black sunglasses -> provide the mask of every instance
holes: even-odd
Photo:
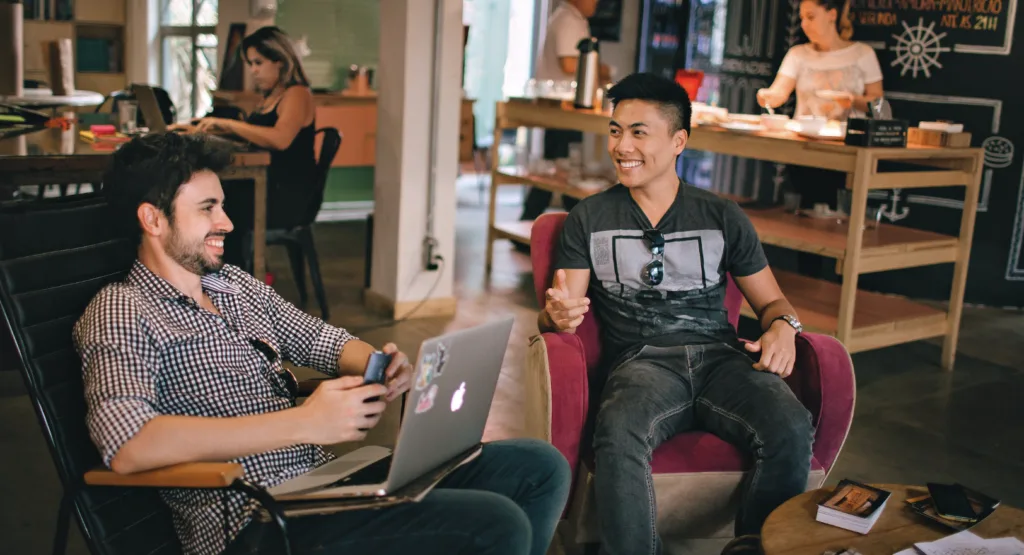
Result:
[[[644,266],[639,274],[642,282],[649,287],[653,287],[661,284],[664,278],[664,265],[663,261],[665,246],[665,239],[659,230],[651,229],[644,232],[643,237],[648,246],[652,255],[653,259]]]
[[[250,345],[264,356],[272,366],[276,364],[280,356],[275,349],[261,339],[249,339]],[[298,384],[295,377],[290,371],[285,370],[276,374],[283,380],[286,391],[293,399],[298,393]]]

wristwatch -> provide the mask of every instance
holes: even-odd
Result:
[[[782,320],[795,329],[797,333],[802,333],[803,327],[799,320],[794,316],[788,314],[779,316],[772,320],[771,324],[778,320]]]

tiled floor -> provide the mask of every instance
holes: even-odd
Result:
[[[858,386],[856,415],[852,430],[829,481],[845,477],[879,483],[923,483],[929,481],[960,481],[999,497],[1010,504],[1024,507],[1024,314],[986,309],[966,310],[956,371],[947,374],[938,367],[940,344],[922,342],[854,355]],[[364,227],[357,223],[317,224],[316,235],[334,324],[348,327],[375,345],[391,340],[413,353],[421,340],[446,330],[472,325],[505,314],[515,314],[516,322],[487,431],[488,439],[518,435],[522,425],[519,380],[527,338],[535,332],[536,308],[527,258],[500,242],[496,247],[495,274],[485,283],[483,268],[485,207],[479,206],[475,180],[468,180],[460,190],[457,245],[454,267],[459,310],[454,319],[416,319],[393,324],[378,316],[367,314],[361,305]],[[16,373],[0,372],[0,507],[0,553],[36,554],[48,551],[60,489],[36,419]],[[297,298],[284,253],[272,248],[270,265],[278,278],[275,288],[289,300]],[[397,413],[392,410],[368,441],[390,443],[397,429]],[[513,190],[508,204],[500,207],[499,213],[511,219],[517,215]],[[75,532],[69,554],[87,553]]]

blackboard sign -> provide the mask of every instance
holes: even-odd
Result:
[[[1008,54],[1011,46],[1017,0],[850,0],[856,40],[872,44],[877,49],[896,53],[896,62],[903,75],[929,76],[933,70],[942,67],[942,59],[950,53]]]
[[[588,19],[592,36],[603,42],[617,42],[620,40],[621,30],[622,0],[599,0],[594,16]]]

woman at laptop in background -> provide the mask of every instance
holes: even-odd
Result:
[[[203,117],[193,124],[178,124],[171,128],[186,131],[233,135],[271,152],[271,162],[268,170],[267,229],[288,229],[307,223],[309,205],[316,193],[316,160],[314,151],[315,107],[309,82],[289,37],[279,27],[261,27],[243,39],[240,51],[251,72],[258,90],[264,95],[262,100],[245,121],[214,117]],[[251,269],[241,261],[249,259],[243,253],[251,252],[249,241],[253,224],[252,188],[246,182],[225,182],[226,211],[238,229],[249,233],[236,233],[225,242],[225,260],[242,266]]]

